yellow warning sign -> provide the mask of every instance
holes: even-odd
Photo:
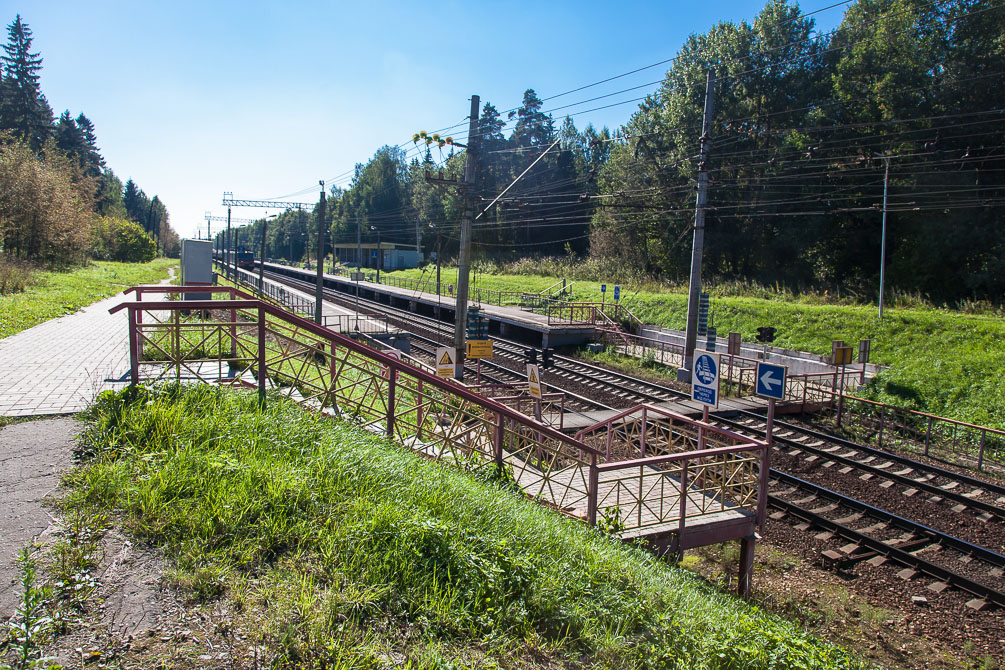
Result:
[[[466,358],[472,359],[493,358],[493,340],[467,340]]]
[[[439,347],[436,351],[436,366],[437,376],[445,378],[450,378],[455,376],[455,360],[454,353],[449,347]]]
[[[527,374],[529,386],[529,391],[530,395],[538,399],[542,398],[542,392],[539,368],[537,364],[527,364]]]
[[[852,347],[834,347],[834,366],[844,366],[852,363]]]

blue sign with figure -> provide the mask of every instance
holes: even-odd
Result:
[[[606,284],[602,284],[601,287],[601,291],[602,293],[606,293]]]
[[[787,367],[783,365],[778,365],[761,362],[757,364],[756,373],[756,393],[758,396],[780,400],[784,399],[785,381],[787,373]]]
[[[613,296],[615,301],[619,301],[620,297],[620,288],[619,284],[614,286],[614,291]]]
[[[706,405],[717,407],[718,401],[719,379],[719,354],[697,350],[694,352],[692,382],[692,399]]]

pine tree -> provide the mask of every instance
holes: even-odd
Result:
[[[105,162],[98,149],[96,135],[93,123],[81,112],[76,119],[76,124],[82,134],[86,149],[85,161],[89,175],[94,176],[99,176],[106,165]]]
[[[84,136],[67,109],[60,115],[55,128],[55,139],[57,147],[68,155],[77,158],[82,168],[85,164],[87,151]]]
[[[41,147],[52,132],[52,109],[40,91],[39,79],[43,61],[38,52],[31,53],[32,32],[18,14],[8,29],[8,44],[4,45],[4,55],[1,59],[3,71],[2,95],[0,99],[0,128],[13,131],[15,136],[29,142],[35,150]]]

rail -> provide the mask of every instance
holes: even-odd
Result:
[[[403,444],[426,457],[470,470],[493,468],[506,471],[527,495],[594,525],[599,511],[612,510],[611,481],[623,481],[626,488],[628,475],[644,465],[607,459],[604,451],[451,380],[444,379],[231,287],[133,287],[137,300],[120,304],[110,311],[128,311],[131,383],[151,382],[208,383],[256,388],[263,403],[269,391],[294,399],[312,409],[353,420]],[[695,497],[694,482],[720,480],[719,496],[743,508],[751,507],[747,465],[763,458],[764,444],[746,439],[725,452],[700,448],[695,454],[675,454],[668,461],[688,462],[693,480],[683,479],[687,499]],[[666,507],[672,495],[669,478],[658,488],[638,490],[639,504]],[[684,530],[687,522],[715,513],[704,501],[679,519],[662,515],[662,521]],[[155,294],[171,296],[196,290],[211,293],[215,300],[143,300]],[[677,432],[712,431],[717,436],[725,433],[675,416]],[[643,532],[653,524],[626,519],[626,532]],[[704,473],[704,479],[693,479],[695,473]],[[726,474],[730,462],[736,472]]]

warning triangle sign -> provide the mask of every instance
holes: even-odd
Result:
[[[448,352],[444,352],[442,356],[439,360],[438,365],[449,365],[453,363],[452,359],[450,357]]]
[[[532,368],[529,373],[529,382],[533,383],[537,383],[538,382],[536,373],[535,372],[533,368]]]

